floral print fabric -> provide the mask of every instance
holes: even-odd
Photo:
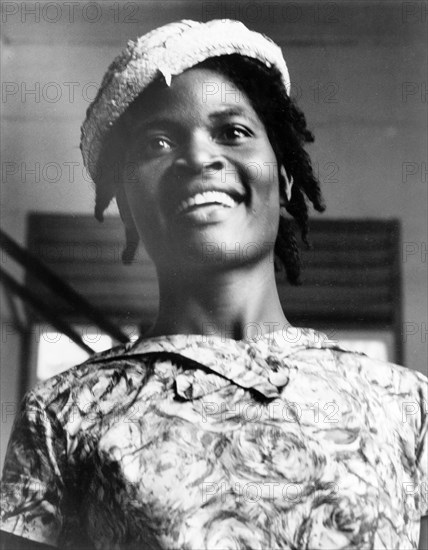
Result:
[[[9,443],[2,484],[2,529],[17,535],[65,549],[222,549],[417,549],[421,516],[428,513],[427,484],[427,418],[428,380],[424,375],[393,364],[373,360],[364,355],[339,349],[321,333],[308,329],[290,329],[285,342],[279,333],[243,341],[198,335],[181,335],[146,339],[96,355],[83,364],[36,386],[24,399]]]

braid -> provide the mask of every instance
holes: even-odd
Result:
[[[296,221],[300,229],[302,241],[309,247],[307,236],[309,231],[308,218],[308,210],[304,195],[301,189],[296,186],[293,190],[292,196],[290,201],[286,205],[286,209],[293,217]]]
[[[122,166],[124,166],[124,149],[122,124],[116,123],[114,130],[110,132],[103,144],[98,164],[96,176],[94,179],[96,187],[95,216],[98,221],[103,221],[103,213],[117,193],[118,188],[118,184],[120,184],[122,171]]]
[[[283,165],[294,181],[291,198],[285,201],[285,209],[294,219],[300,231],[301,238],[306,246],[310,246],[308,239],[309,228],[308,201],[312,204],[315,210],[322,212],[325,208],[319,182],[314,174],[309,156],[303,146],[314,141],[314,136],[307,127],[304,114],[287,94],[279,71],[274,67],[269,68],[257,60],[237,54],[209,58],[196,66],[216,71],[230,79],[240,89],[246,94],[264,125],[279,165]],[[103,212],[115,195],[118,199],[121,195],[121,178],[114,178],[112,174],[121,175],[121,170],[117,171],[118,166],[124,166],[126,135],[123,128],[126,114],[120,120],[104,148],[100,165],[108,168],[102,177],[96,177],[96,194],[95,217],[102,222]],[[284,267],[289,282],[295,285],[300,284],[300,273],[301,265],[299,251],[291,220],[281,215],[274,250],[277,258]],[[131,263],[138,245],[138,236],[134,223],[126,217],[127,221],[126,230],[127,244],[122,257],[125,263]],[[281,196],[285,199],[285,180],[279,171],[280,189]],[[123,213],[126,208],[125,201],[119,200],[118,205],[123,220],[125,220]]]
[[[277,257],[284,266],[289,282],[294,285],[300,285],[300,262],[299,251],[295,235],[292,226],[291,220],[285,218],[280,216],[278,232],[274,250]]]
[[[128,134],[125,122],[126,118],[122,117],[115,125],[103,145],[98,165],[99,167],[95,180],[96,189],[95,212],[95,217],[98,221],[102,222],[104,218],[103,213],[115,196],[121,218],[125,226],[125,233],[126,243],[122,253],[122,263],[127,264],[132,263],[139,244],[139,235],[131,214],[125,195],[122,180],[125,168],[126,149],[126,145],[128,141]]]
[[[100,222],[104,222],[104,212],[107,208],[115,195],[114,191],[107,185],[106,185],[104,181],[97,177],[96,184],[96,194],[94,214],[96,219]]]

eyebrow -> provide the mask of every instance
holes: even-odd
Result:
[[[141,122],[137,124],[137,131],[143,131],[158,127],[159,126],[174,128],[178,127],[179,123],[173,120],[164,117],[160,118],[154,118],[150,118]]]
[[[209,116],[210,119],[214,119],[225,118],[235,116],[241,116],[253,122],[254,123],[258,123],[252,115],[241,108],[237,107],[231,107],[226,109],[212,113]]]
[[[154,117],[153,118],[149,117],[148,119],[138,124],[137,132],[146,131],[161,126],[168,128],[175,129],[180,127],[180,123],[171,118],[163,117],[158,118]],[[208,115],[209,120],[213,120],[224,119],[228,117],[239,116],[246,118],[255,124],[258,124],[256,119],[249,113],[238,107],[233,107],[217,111]]]

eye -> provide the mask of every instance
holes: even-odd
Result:
[[[134,155],[139,158],[144,159],[152,159],[166,155],[170,153],[175,148],[176,144],[170,138],[163,134],[151,134],[141,135],[136,137],[131,147]]]
[[[164,136],[153,136],[146,139],[145,147],[148,152],[156,153],[157,152],[161,153],[170,151],[174,145],[172,141]]]
[[[133,138],[130,149],[131,149],[132,153],[136,158],[145,159],[150,159],[155,158],[169,154],[175,147],[176,143],[168,136],[163,132],[155,131],[156,132],[149,131],[151,132],[142,132]]]
[[[218,140],[225,142],[235,143],[239,143],[244,140],[253,136],[251,131],[245,127],[240,125],[234,124],[230,124],[220,129],[216,136]]]

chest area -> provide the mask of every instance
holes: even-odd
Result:
[[[403,513],[407,505],[402,487],[410,478],[413,458],[411,446],[397,428],[396,419],[381,402],[369,405],[361,396],[340,384],[327,382],[316,387],[306,380],[305,384],[292,383],[279,398],[266,402],[257,399],[249,392],[231,385],[196,400],[178,400],[171,394],[155,401],[139,415],[138,406],[102,431],[91,456],[91,475],[84,504],[90,527],[96,531],[103,522],[115,531],[113,539],[126,532],[126,538],[154,537],[167,545],[182,543],[184,548],[205,548],[203,537],[217,537],[219,530],[227,537],[256,537],[261,547],[283,548],[291,544],[302,547],[304,539],[311,549],[334,543],[338,547],[352,547],[353,542],[375,536],[374,526],[386,521],[403,525]],[[311,539],[324,532],[323,539],[317,542]]]

